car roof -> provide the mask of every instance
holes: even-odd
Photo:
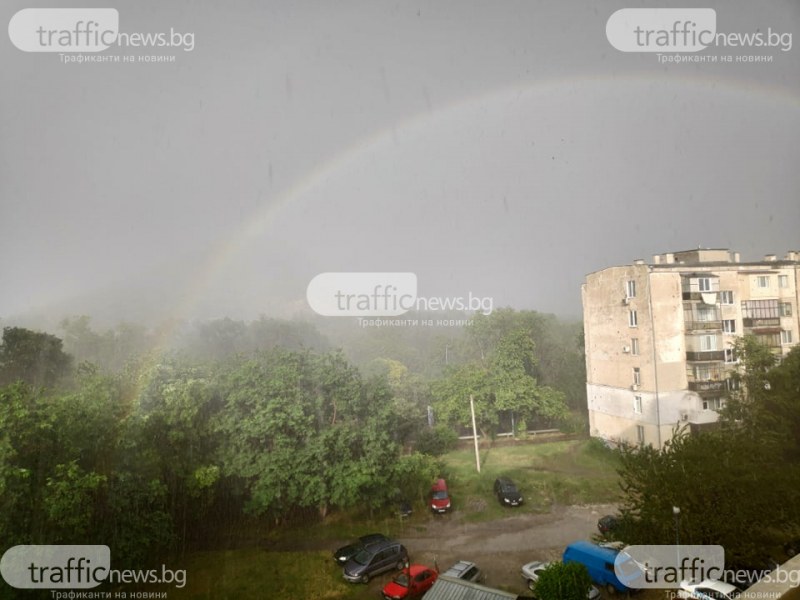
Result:
[[[565,556],[569,553],[577,552],[590,555],[607,561],[613,563],[619,551],[619,550],[602,546],[586,540],[580,540],[568,544],[564,551]]]
[[[376,543],[369,544],[364,547],[364,550],[374,553],[378,553],[377,552],[393,546],[402,546],[399,542],[389,539],[379,541],[374,542]]]
[[[389,538],[383,534],[379,533],[372,533],[368,534],[358,537],[359,541],[365,544],[380,541],[388,540]]]
[[[416,575],[424,571],[434,571],[434,569],[425,565],[419,564],[413,564],[409,567],[410,575],[412,576]]]
[[[707,579],[698,583],[690,582],[690,585],[697,587],[701,587],[715,590],[727,595],[738,590],[734,585],[718,580]]]
[[[443,574],[444,575],[460,574],[466,571],[475,565],[474,563],[467,561],[459,561],[446,570]]]

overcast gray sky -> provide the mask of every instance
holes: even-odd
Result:
[[[772,56],[772,62],[660,64],[654,53],[620,53],[606,40],[606,21],[624,2],[464,2],[200,2],[79,2],[80,6],[118,8],[121,32],[193,32],[195,49],[109,49],[106,54],[176,56],[173,63],[64,64],[57,53],[22,53],[5,36],[0,48],[0,318],[4,324],[28,315],[90,314],[102,320],[156,321],[167,316],[256,318],[260,313],[285,317],[305,310],[305,287],[316,274],[327,271],[412,271],[418,274],[420,293],[491,296],[500,305],[579,316],[581,283],[587,272],[668,251],[698,247],[731,247],[750,260],[800,247],[800,48],[707,48],[708,56]],[[707,2],[695,5],[716,8],[718,31],[800,33],[800,2]],[[4,1],[0,12],[7,21],[27,4]],[[634,5],[660,7],[693,5],[682,0]]]

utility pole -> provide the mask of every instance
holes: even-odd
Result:
[[[480,460],[475,416],[473,395],[470,395],[470,404],[472,423],[474,443],[476,462],[477,471],[479,474],[481,469],[480,464]]]

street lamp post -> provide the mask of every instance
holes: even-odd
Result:
[[[681,511],[679,507],[673,505],[672,510],[674,518],[675,528],[676,547],[677,563],[676,568],[680,570],[681,575],[681,579],[683,579],[683,574],[681,566],[680,538],[679,533],[680,517]]]

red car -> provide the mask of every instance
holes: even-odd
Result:
[[[440,477],[433,485],[431,489],[430,507],[433,512],[440,513],[447,512],[451,507],[451,502],[445,480]]]
[[[390,582],[383,589],[383,596],[385,600],[403,600],[421,597],[425,592],[429,590],[438,577],[438,573],[434,570],[423,565],[414,564],[409,567],[404,569]]]

